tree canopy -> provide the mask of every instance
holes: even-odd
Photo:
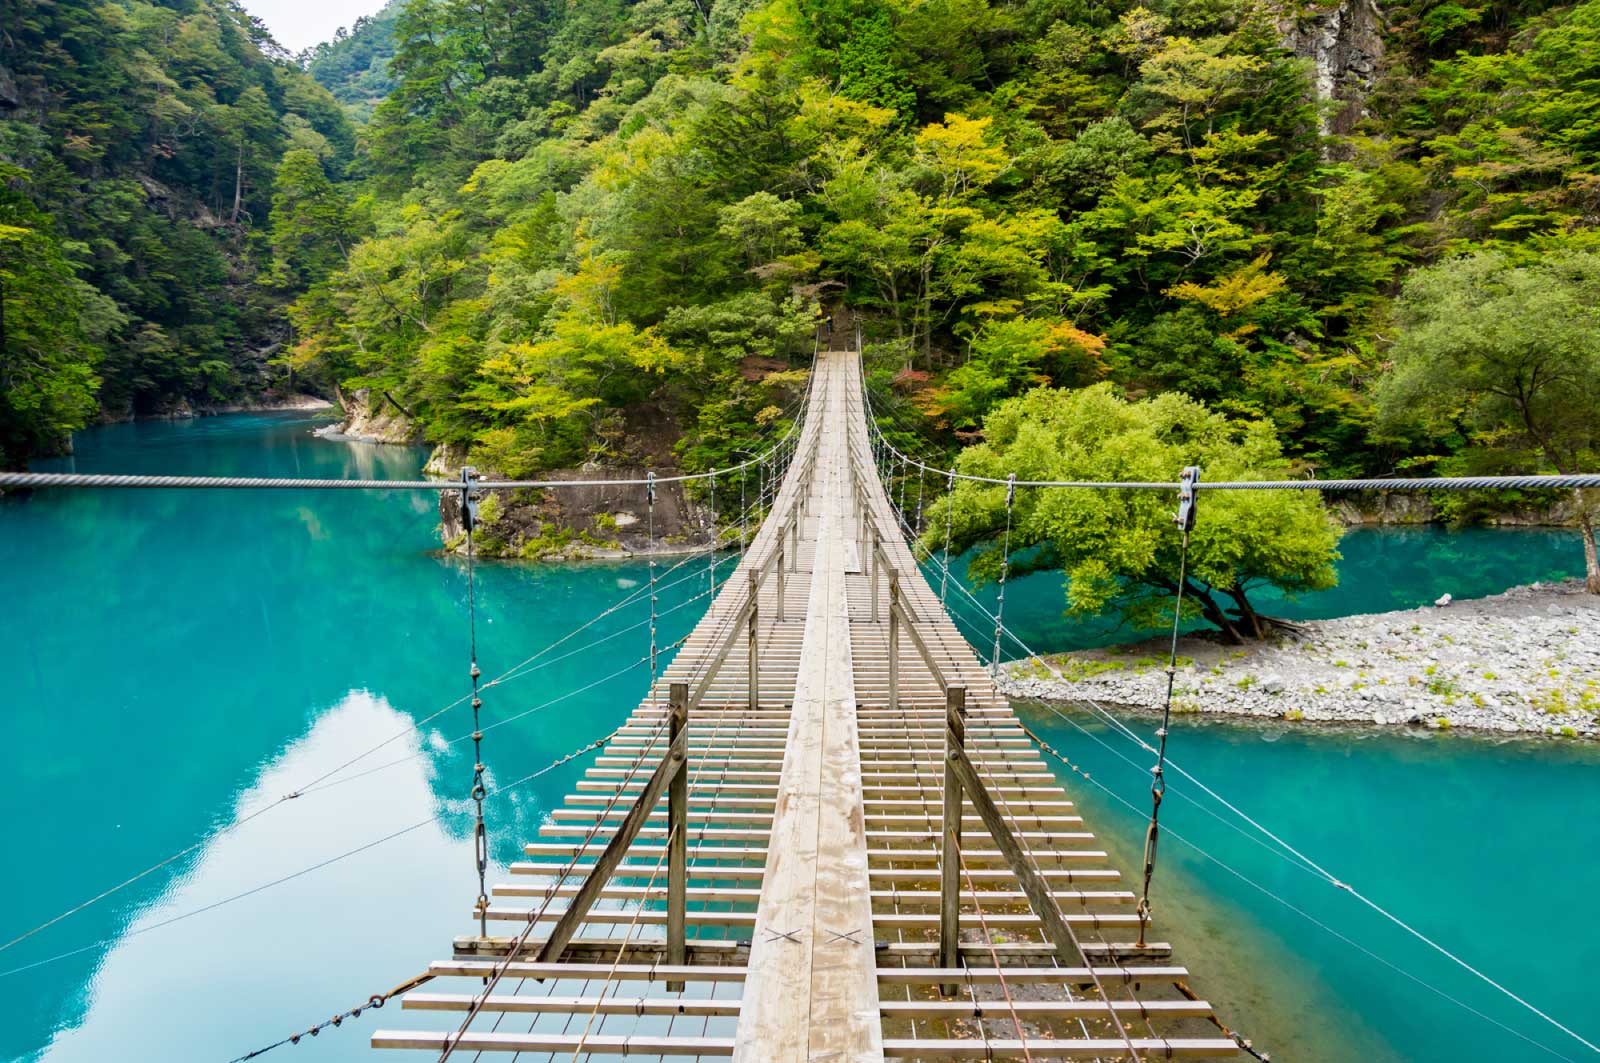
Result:
[[[1491,454],[1497,472],[1600,472],[1600,252],[1555,252],[1518,262],[1499,250],[1452,259],[1409,276],[1396,308],[1402,331],[1393,350],[1394,369],[1376,390],[1381,429],[1396,436],[1460,434],[1469,448]],[[1600,561],[1596,555],[1594,524],[1599,492],[1579,492],[1577,501],[1590,590],[1600,594]]]
[[[1229,480],[1282,479],[1289,467],[1270,423],[1231,419],[1175,392],[1131,402],[1107,382],[1076,390],[1037,389],[1001,403],[983,421],[983,441],[961,452],[958,472],[997,480],[1170,482],[1183,467],[1199,465],[1206,479]],[[1058,569],[1064,574],[1067,611],[1087,615],[1110,608],[1138,627],[1152,627],[1169,617],[1180,583],[1182,534],[1174,521],[1172,494],[1135,490],[1073,490],[1019,487],[1009,517],[1013,574]],[[1267,627],[1250,600],[1251,589],[1266,585],[1291,594],[1334,586],[1339,532],[1315,493],[1280,491],[1202,492],[1183,583],[1184,603],[1232,641],[1266,635]],[[971,562],[971,572],[982,579],[998,577],[1009,490],[1005,485],[959,480],[954,491],[933,507],[924,547],[941,550],[948,520],[955,550],[987,543]]]

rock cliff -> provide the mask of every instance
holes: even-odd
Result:
[[[697,549],[712,541],[712,513],[689,496],[682,483],[665,483],[657,486],[652,526],[649,500],[644,485],[597,485],[485,492],[480,502],[475,551],[481,557],[564,560],[622,557],[653,552],[681,552]],[[649,470],[642,466],[589,465],[578,468],[550,470],[539,479],[597,481],[643,479]],[[445,549],[460,553],[466,549],[460,492],[441,492],[440,513]],[[459,478],[459,462],[437,454],[429,464],[429,472]],[[657,468],[657,476],[672,476],[673,470]]]
[[[1333,4],[1313,4],[1282,8],[1277,25],[1287,48],[1312,63],[1314,91],[1320,106],[1319,121],[1323,134],[1348,134],[1365,114],[1365,101],[1377,77],[1384,54],[1383,15],[1374,0],[1340,0]]]
[[[391,397],[368,389],[357,389],[348,392],[338,391],[337,396],[344,415],[342,422],[317,432],[326,438],[352,440],[361,442],[415,445],[423,442],[421,431],[410,416]]]

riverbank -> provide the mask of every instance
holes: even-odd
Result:
[[[124,424],[139,421],[176,421],[238,413],[288,412],[297,411],[312,412],[334,410],[336,405],[327,399],[304,393],[271,393],[261,395],[250,401],[220,404],[192,404],[185,400],[179,400],[170,408],[154,412],[135,414],[131,410],[103,413],[99,420],[100,425]]]
[[[1229,647],[1199,633],[1180,639],[1174,711],[1313,721],[1333,721],[1595,737],[1600,732],[1600,596],[1586,594],[1580,580],[1524,586],[1490,597],[1406,610],[1304,622],[1300,630],[1245,647]],[[1009,696],[1061,702],[1099,701],[1147,709],[1159,709],[1166,693],[1167,640],[1156,638],[1141,643],[1046,656],[1048,669],[1035,662],[1013,662],[1002,685]]]

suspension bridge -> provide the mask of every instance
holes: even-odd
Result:
[[[1204,483],[1190,469],[1175,483],[1066,483],[984,479],[929,465],[895,448],[878,429],[863,380],[858,350],[819,352],[795,430],[740,467],[739,562],[724,574],[709,547],[708,611],[683,641],[656,645],[656,580],[614,608],[649,597],[650,689],[625,723],[610,734],[515,782],[489,788],[482,759],[481,692],[541,666],[538,659],[588,628],[598,617],[481,687],[474,636],[471,694],[417,721],[418,727],[471,700],[478,891],[471,928],[422,974],[307,1029],[238,1058],[247,1060],[397,1000],[436,1028],[376,1030],[374,1047],[431,1051],[443,1063],[456,1052],[781,1061],[1143,1059],[1264,1057],[1224,1024],[1156,933],[1149,901],[1165,767],[1172,769],[1309,873],[1365,906],[1592,1054],[1600,1048],[1334,875],[1167,758],[1165,722],[1153,747],[1108,714],[1114,729],[1157,759],[1141,890],[1123,882],[1041,756],[1073,764],[1021,724],[995,683],[1002,634],[1033,655],[995,612],[992,661],[981,662],[947,612],[948,555],[935,591],[907,540],[921,530],[922,476],[1020,487],[1176,491],[1185,544],[1199,490],[1422,490],[1503,487],[1596,488],[1600,476]],[[594,751],[594,763],[508,869],[508,881],[492,884],[483,802]],[[612,482],[363,481],[0,473],[0,486],[460,490],[464,504],[482,487],[600,487]],[[191,854],[198,842],[2,944],[7,949]],[[313,790],[402,736],[394,735],[219,833]],[[1447,994],[1445,999],[1558,1057],[1569,1058]],[[909,519],[904,484],[912,467],[919,481],[917,516]],[[747,471],[759,482],[754,505],[742,496]],[[347,857],[427,824],[421,822],[351,851]],[[645,480],[652,506],[657,484],[698,475]],[[743,524],[749,513],[765,514],[753,536]],[[603,638],[560,655],[593,652]],[[898,505],[884,479],[901,483]]]
[[[378,1030],[372,1044],[397,1049],[733,1058],[754,1063],[807,1060],[1234,1057],[1240,1046],[1214,1023],[1127,889],[921,574],[874,467],[857,354],[830,351],[818,356],[807,409],[761,529],[676,657],[501,884],[489,886],[474,914],[480,929],[429,968],[430,984],[402,996],[403,1006],[440,1013],[439,1030]]]

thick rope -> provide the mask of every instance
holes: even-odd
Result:
[[[1435,490],[1544,489],[1576,489],[1600,487],[1600,473],[1541,475],[1313,480],[1212,481],[1197,485],[1200,490],[1429,491]],[[1179,482],[1056,480],[1017,480],[1016,486],[1030,487],[1175,491],[1183,485]],[[1004,485],[1010,480],[962,473],[928,464],[909,457],[894,447],[874,424],[878,437],[874,442],[893,454],[924,470],[968,482]]]

